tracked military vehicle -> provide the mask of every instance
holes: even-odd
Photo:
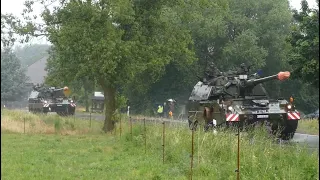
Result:
[[[76,104],[72,98],[68,98],[67,96],[70,92],[68,87],[60,88],[53,87],[35,86],[31,92],[28,100],[28,104],[29,112],[38,113],[42,113],[55,112],[59,115],[63,116],[72,115],[75,113]]]
[[[280,138],[285,139],[291,139],[296,131],[300,117],[300,113],[295,108],[292,96],[289,101],[282,99],[270,99],[262,84],[263,83],[269,81],[278,80],[282,81],[288,79],[290,75],[290,72],[280,72],[277,74],[261,78],[258,72],[249,76],[248,69],[244,64],[236,71],[221,72],[211,64],[211,70],[208,70],[205,78],[201,79],[195,86],[189,98],[189,102],[187,106],[188,112],[189,129],[193,129],[197,128],[198,123],[202,123],[206,128],[210,125],[221,126],[226,126],[235,125],[243,127],[257,123],[262,122],[267,125],[270,132],[280,134]]]

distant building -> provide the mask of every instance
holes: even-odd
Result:
[[[46,69],[45,71],[47,61],[47,57],[45,57],[39,60],[27,67],[27,71],[26,74],[29,78],[29,80],[27,83],[28,93],[27,91],[28,96],[29,96],[32,90],[34,85],[39,84],[40,84],[44,83],[45,79],[45,77],[47,74]]]
[[[45,76],[47,76],[47,71],[45,70],[47,61],[47,57],[45,57],[37,61],[31,65],[27,68],[27,71],[26,75],[31,79],[29,79],[29,83],[36,84],[40,84],[44,83],[45,79]]]
[[[103,92],[94,92],[94,94],[91,99],[92,100],[92,104],[91,111],[93,112],[97,111],[99,112],[103,112],[104,108],[104,99],[105,99],[103,94],[101,93]]]

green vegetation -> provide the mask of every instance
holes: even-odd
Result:
[[[23,132],[34,134],[32,133],[39,134],[77,134],[94,132],[96,133],[101,131],[101,122],[97,121],[91,121],[91,129],[90,126],[90,121],[78,119],[71,117],[62,118],[62,117],[55,114],[53,115],[40,115],[28,113],[24,111],[15,111],[3,109],[1,111],[1,130],[10,132],[25,133]]]
[[[288,63],[292,66],[292,77],[294,80],[287,83],[291,83],[291,85],[284,87],[296,94],[297,106],[306,112],[313,112],[317,109],[319,109],[319,1],[317,1],[318,8],[312,9],[308,6],[307,0],[301,0],[301,8],[300,12],[296,11],[293,11],[293,18],[292,29],[289,36],[287,40],[292,47],[288,55],[289,59]]]
[[[295,11],[293,15],[294,20],[293,29],[288,40],[292,46],[292,51],[290,61],[294,68],[293,74],[295,78],[300,79],[310,84],[315,88],[319,88],[319,1],[317,0],[318,8],[314,9],[309,8],[306,0],[301,1],[301,12]]]
[[[60,118],[56,116],[50,116],[26,115],[22,112],[12,111],[2,111],[1,132],[1,144],[2,148],[1,161],[2,179],[106,179],[163,179],[189,179],[190,170],[191,132],[185,127],[167,125],[166,130],[165,153],[165,163],[162,165],[162,124],[147,124],[147,149],[145,154],[142,122],[133,124],[132,139],[127,121],[122,121],[122,136],[120,137],[119,125],[115,134],[105,134],[94,128],[86,133],[83,129],[88,129],[88,121],[77,119]],[[311,180],[318,178],[318,158],[316,153],[311,154],[306,148],[295,144],[281,145],[273,143],[271,139],[265,136],[264,130],[259,130],[249,135],[255,139],[253,143],[246,134],[241,134],[241,164],[240,174],[242,179],[300,179]],[[216,134],[195,131],[194,179],[235,179],[236,175],[237,143],[237,137],[231,132],[220,132]],[[25,134],[17,129],[7,128],[14,122],[21,125],[24,119],[29,123],[41,124],[59,131],[55,134],[48,131],[41,134],[35,130],[44,127],[35,125],[33,131],[29,131]],[[102,122],[93,122],[93,127],[100,126]],[[69,125],[72,121],[74,128]],[[67,129],[70,133],[65,135]]]
[[[297,132],[302,133],[317,135],[319,135],[319,121],[316,119],[310,120],[312,119],[302,119],[304,120],[300,120],[299,123],[297,130]]]
[[[26,87],[26,82],[28,78],[25,73],[25,69],[21,68],[21,63],[17,57],[12,51],[10,48],[6,47],[5,48],[1,48],[1,101],[12,101],[19,100],[25,96],[27,91]]]
[[[113,131],[112,115],[117,110],[116,103],[117,99],[129,99],[132,113],[150,113],[153,106],[169,98],[175,98],[180,104],[184,104],[199,76],[203,76],[203,71],[209,62],[214,62],[219,69],[224,71],[237,66],[242,62],[252,65],[253,74],[258,69],[263,69],[263,76],[275,74],[281,71],[292,71],[292,77],[289,81],[280,83],[275,81],[265,83],[269,95],[274,98],[294,96],[297,107],[306,113],[312,112],[319,107],[319,72],[318,68],[319,60],[318,11],[310,9],[305,0],[301,0],[302,6],[301,13],[291,11],[289,7],[289,1],[267,0],[231,0],[209,1],[198,0],[182,1],[159,1],[155,2],[147,0],[119,1],[90,0],[80,1],[62,1],[54,5],[48,0],[41,1],[42,6],[56,6],[44,9],[41,15],[45,25],[40,25],[33,21],[28,12],[32,12],[33,6],[37,1],[32,0],[25,3],[24,22],[8,14],[1,16],[3,20],[1,24],[8,32],[17,33],[27,40],[32,36],[46,36],[53,45],[49,55],[47,85],[62,86],[68,84],[80,98],[79,99],[88,108],[88,99],[94,90],[103,91],[106,97],[106,110],[107,118],[104,125],[105,131]],[[10,37],[2,39],[6,42],[10,41]]]

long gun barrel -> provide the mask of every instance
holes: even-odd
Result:
[[[63,88],[51,89],[53,91],[51,91],[54,97],[55,96],[68,96],[70,93],[70,91],[68,87],[67,86]]]
[[[274,79],[277,79],[281,81],[288,79],[290,76],[290,72],[286,71],[284,72],[280,72],[277,74],[261,78],[256,79],[252,79],[245,82],[245,86],[254,86],[261,83],[268,81],[270,81]]]
[[[59,88],[57,89],[53,89],[52,88],[53,92],[63,91],[63,88]]]

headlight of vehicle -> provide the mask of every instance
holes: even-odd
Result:
[[[287,108],[290,109],[293,107],[289,104],[288,106],[287,104]]]

